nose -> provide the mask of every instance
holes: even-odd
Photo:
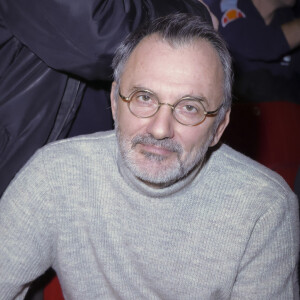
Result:
[[[147,133],[151,134],[155,139],[161,140],[167,138],[172,138],[174,135],[174,129],[173,127],[174,123],[174,119],[172,115],[172,110],[170,106],[168,105],[162,105],[158,111],[153,117],[149,118],[149,123],[147,127]]]

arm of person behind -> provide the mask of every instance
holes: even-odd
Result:
[[[243,256],[231,297],[231,299],[299,299],[299,288],[297,276],[297,271],[299,244],[299,228],[298,201],[296,196],[291,191],[284,200],[275,202],[257,221],[254,227]]]
[[[291,49],[294,49],[300,46],[300,18],[298,18],[290,22],[283,24],[281,27],[285,37]]]
[[[218,30],[219,26],[219,21],[216,16],[212,13],[209,7],[205,2],[205,0],[198,0],[202,3],[203,3],[208,10],[210,14],[212,20],[213,26],[216,29],[214,30]]]
[[[24,44],[52,68],[70,73],[89,80],[111,80],[111,62],[115,49],[125,36],[146,20],[157,16],[174,12],[189,12],[195,14],[203,14],[203,5],[196,0],[174,0],[170,1],[148,0],[65,0],[45,0],[41,1],[35,0],[1,0],[0,5],[0,13],[8,29]]]
[[[53,260],[52,257],[55,251],[52,247],[53,243],[53,229],[55,222],[52,212],[54,208],[53,202],[50,196],[55,194],[50,188],[48,184],[43,166],[43,162],[39,159],[33,159],[31,164],[27,164],[9,187],[0,202],[0,299],[10,300],[11,299],[23,299],[28,289],[30,283],[36,278],[44,273],[51,265]]]

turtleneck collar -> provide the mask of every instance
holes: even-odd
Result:
[[[192,183],[194,179],[200,171],[203,172],[206,167],[206,164],[201,164],[195,167],[187,176],[180,180],[174,183],[169,186],[162,188],[155,188],[148,185],[136,177],[127,166],[124,161],[119,151],[118,150],[117,158],[117,162],[119,171],[121,175],[129,186],[139,193],[145,196],[156,198],[160,198],[167,197],[171,196],[171,195],[183,190]]]

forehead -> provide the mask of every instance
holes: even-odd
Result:
[[[170,96],[179,97],[187,95],[196,96],[200,96],[217,101],[222,98],[223,90],[223,68],[217,53],[210,43],[204,40],[197,40],[187,44],[174,46],[163,40],[158,35],[153,35],[143,39],[133,51],[125,65],[121,78],[121,84],[122,90],[129,92],[137,87],[141,87],[150,89],[155,92]]]

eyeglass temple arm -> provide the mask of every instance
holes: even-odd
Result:
[[[207,116],[216,114],[220,109],[223,105],[223,102],[216,110],[210,111],[205,112],[206,117]]]
[[[118,93],[120,97],[123,101],[128,102],[130,101],[130,98],[128,97],[126,97],[122,95],[121,94],[120,92]]]

